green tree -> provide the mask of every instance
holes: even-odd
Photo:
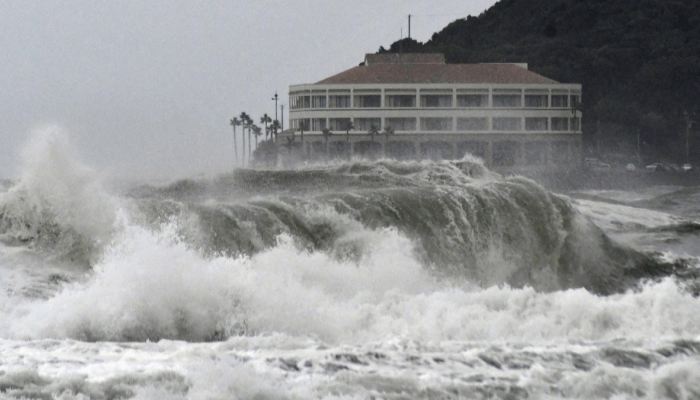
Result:
[[[325,127],[322,131],[322,135],[325,139],[326,156],[326,160],[328,160],[329,156],[329,140],[333,134],[331,130]]]
[[[273,140],[266,140],[261,142],[259,147],[254,151],[254,159],[256,164],[262,164],[268,166],[273,166],[276,164],[277,156],[277,147]]]
[[[241,112],[239,116],[241,122],[242,128],[242,150],[243,148],[242,157],[242,162],[244,166],[246,165],[245,152],[246,145],[245,144],[245,129],[249,127],[249,123],[250,119],[249,115],[245,112]],[[250,151],[249,153],[249,159],[250,157]]]
[[[237,166],[238,162],[237,146],[236,131],[236,126],[240,126],[241,125],[241,121],[236,117],[235,117],[230,120],[230,124],[233,128],[233,133],[234,155],[234,165]]]
[[[267,140],[269,132],[268,127],[268,123],[272,122],[272,120],[266,113],[261,117],[260,122],[262,124],[264,124],[265,130],[265,136]]]
[[[700,104],[700,6],[700,2],[691,0],[649,1],[609,0],[603,1],[558,0],[500,0],[480,15],[455,20],[424,43],[413,43],[404,39],[391,45],[389,52],[444,53],[447,63],[528,62],[529,70],[561,83],[581,83],[583,87],[583,123],[584,142],[588,146],[598,141],[594,137],[600,121],[601,129],[615,128],[600,135],[608,142],[613,134],[632,137],[639,133],[640,122],[617,112],[613,115],[597,116],[595,108],[602,100],[614,103],[610,109],[636,108],[639,115],[656,114],[666,120],[669,131],[657,138],[655,147],[664,148],[679,140],[685,131],[684,121],[679,114]]]
[[[274,135],[274,139],[276,140],[277,139],[277,135],[280,128],[280,123],[278,120],[274,120],[271,125],[270,127],[271,133],[275,134]]]
[[[258,126],[253,124],[252,127],[253,134],[255,137],[255,148],[257,151],[259,138],[262,134],[262,129]]]
[[[308,131],[308,127],[304,120],[300,120],[299,122],[299,126],[297,130],[300,131],[300,137],[302,149],[302,156],[304,156],[304,131]]]
[[[348,121],[344,124],[344,129],[346,132],[346,140],[349,144],[349,134],[350,130],[354,130],[354,126],[352,120]]]
[[[287,139],[286,143],[284,145],[288,150],[290,154],[295,146],[295,135],[293,131],[286,139]]]
[[[376,125],[372,123],[370,127],[367,132],[367,134],[371,137],[371,141],[374,142],[374,140],[375,136],[379,134],[379,129]]]

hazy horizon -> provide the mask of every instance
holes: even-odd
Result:
[[[0,4],[0,43],[6,54],[0,69],[3,78],[0,165],[0,178],[15,178],[20,172],[20,151],[34,131],[60,129],[69,137],[78,157],[104,176],[138,178],[174,178],[229,171],[233,163],[231,129],[227,121],[244,110],[258,122],[264,112],[274,117],[273,95],[278,92],[281,104],[288,105],[288,85],[314,82],[359,64],[364,56],[407,35],[407,15],[412,14],[412,37],[423,43],[453,20],[482,13],[496,1],[480,0],[467,3],[443,0],[428,3],[419,1],[373,2],[310,1],[289,3],[211,1],[204,7],[191,2],[158,0],[146,2],[36,1],[7,1]],[[284,124],[288,124],[286,106]]]

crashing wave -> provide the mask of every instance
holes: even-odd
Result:
[[[0,241],[10,245],[24,245],[70,259],[78,264],[87,265],[92,263],[97,249],[109,242],[115,228],[117,208],[114,200],[103,191],[92,171],[75,161],[71,153],[67,138],[57,129],[48,129],[37,134],[27,145],[23,154],[24,166],[21,179],[5,193],[0,195]]]

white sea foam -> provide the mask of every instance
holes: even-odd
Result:
[[[292,237],[282,233],[275,244],[247,258],[204,254],[179,236],[200,230],[193,213],[179,216],[156,228],[141,226],[121,202],[105,194],[92,173],[74,160],[62,134],[52,130],[29,146],[24,178],[0,200],[11,221],[29,222],[25,237],[40,234],[33,226],[52,225],[97,242],[91,270],[81,270],[82,277],[72,275],[37,296],[22,297],[13,292],[14,286],[29,285],[35,276],[22,273],[57,267],[55,261],[30,246],[0,247],[1,284],[0,299],[0,388],[19,388],[13,395],[71,398],[122,396],[138,398],[343,399],[357,398],[522,397],[527,390],[531,398],[695,399],[700,395],[697,350],[674,345],[677,340],[700,341],[700,302],[672,278],[646,284],[625,293],[602,297],[583,289],[542,292],[532,288],[484,287],[432,273],[417,258],[411,241],[395,229],[369,228],[328,208],[305,209],[305,219],[333,226],[334,242],[324,250],[302,249]],[[582,201],[578,207],[609,230],[648,229],[676,222],[668,214],[646,214],[641,210]],[[485,264],[482,284],[502,282],[510,270],[502,252],[496,246],[478,261]],[[600,250],[600,234],[586,221],[573,221],[584,228],[568,234],[583,236],[575,241],[585,256]],[[554,272],[535,264],[531,271]],[[656,350],[670,345],[676,353]],[[191,341],[150,341],[165,338]]]
[[[30,243],[34,248],[49,247],[57,253],[71,253],[72,258],[90,258],[90,253],[93,247],[100,247],[109,241],[115,229],[116,217],[116,201],[102,190],[98,179],[90,169],[78,162],[72,152],[67,135],[57,127],[51,127],[34,133],[25,146],[23,153],[23,163],[21,180],[6,193],[0,195],[0,228],[3,232],[0,239],[9,242]]]
[[[3,336],[15,338],[71,338],[101,340],[140,340],[166,338],[204,340],[239,334],[255,335],[275,332],[319,338],[330,343],[359,343],[400,339],[426,342],[451,340],[482,341],[492,340],[537,342],[659,338],[668,339],[700,335],[700,300],[685,292],[671,279],[643,286],[639,291],[605,297],[598,296],[583,289],[542,293],[530,288],[493,287],[480,289],[447,281],[436,282],[412,256],[410,242],[393,230],[365,231],[372,239],[373,247],[359,262],[338,260],[324,253],[299,250],[283,235],[276,246],[249,259],[207,258],[188,248],[177,236],[177,224],[173,222],[154,232],[132,225],[121,233],[94,269],[94,276],[86,282],[75,283],[48,300],[35,300],[3,315]]]

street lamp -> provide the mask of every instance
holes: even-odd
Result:
[[[271,100],[274,100],[275,102],[275,118],[276,122],[278,120],[277,109],[278,96],[277,91],[274,96]],[[275,138],[277,138],[277,128],[275,125]]]

